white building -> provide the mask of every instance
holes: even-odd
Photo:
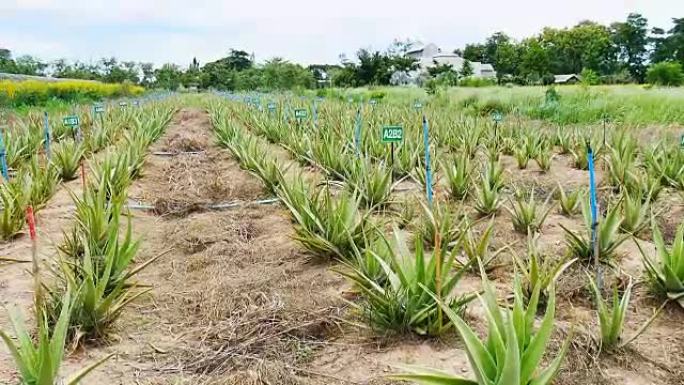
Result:
[[[462,70],[465,59],[458,55],[451,53],[443,53],[439,47],[431,43],[420,48],[409,51],[406,55],[419,61],[419,72],[426,72],[428,68],[434,66],[436,63],[441,65],[446,64],[451,65],[454,70],[458,72]],[[476,62],[470,62],[474,78],[475,77],[492,78],[496,77],[496,73],[491,64]]]

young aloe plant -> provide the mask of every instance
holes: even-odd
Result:
[[[661,232],[656,223],[655,219],[652,218],[652,224],[653,240],[655,244],[657,253],[657,260],[652,260],[644,251],[639,243],[635,240],[642,255],[644,264],[652,283],[657,291],[665,294],[670,300],[677,301],[684,308],[684,223],[680,224],[676,232],[673,243],[669,249],[666,245]]]
[[[535,322],[540,288],[536,287],[530,300],[525,302],[520,283],[517,277],[514,287],[514,301],[512,311],[506,306],[498,306],[494,290],[483,271],[483,280],[484,292],[480,298],[488,323],[488,337],[484,342],[461,317],[446,306],[442,307],[463,340],[475,380],[467,379],[451,374],[431,369],[409,368],[409,373],[391,376],[393,379],[412,381],[422,385],[453,384],[482,385],[503,384],[519,385],[523,384],[546,385],[551,384],[559,369],[569,345],[570,337],[566,340],[560,350],[546,368],[540,367],[554,327],[555,309],[555,291],[551,288],[544,316],[537,329]]]
[[[451,197],[456,200],[462,200],[467,196],[470,190],[472,169],[471,165],[471,161],[467,154],[464,153],[454,158],[450,164],[441,163],[446,175],[449,192]]]
[[[534,288],[538,286],[540,289],[540,302],[544,304],[550,288],[555,285],[557,280],[577,259],[563,259],[556,261],[552,261],[550,257],[541,254],[538,247],[538,234],[534,235],[530,233],[528,235],[527,254],[526,258],[513,257],[518,270],[522,273],[522,287],[525,298],[529,300],[534,292]]]
[[[529,159],[528,150],[524,147],[517,147],[514,152],[515,157],[517,164],[518,169],[526,169],[528,165]]]
[[[356,166],[351,167],[347,179],[351,191],[357,191],[361,198],[361,204],[368,209],[373,209],[385,206],[389,203],[391,192],[393,187],[392,178],[392,170],[380,163],[374,163],[367,159],[362,159],[352,163]]]
[[[58,168],[60,177],[64,180],[67,181],[75,179],[79,170],[80,164],[84,154],[84,149],[83,145],[76,143],[72,140],[62,140],[59,144],[53,147],[51,162]]]
[[[534,196],[535,192],[533,188],[527,201],[524,198],[524,194],[516,192],[515,202],[511,201],[511,208],[505,206],[505,209],[511,214],[514,230],[520,233],[526,234],[529,232],[536,232],[540,230],[545,220],[552,208],[549,202],[553,194],[549,194],[545,202],[541,205],[536,201]]]
[[[7,346],[16,365],[19,373],[21,385],[54,385],[59,383],[67,385],[76,385],[93,370],[102,364],[113,355],[110,355],[83,369],[64,382],[59,377],[59,370],[63,360],[65,343],[69,325],[71,306],[71,296],[68,292],[62,299],[61,309],[51,335],[45,315],[38,314],[38,328],[36,340],[26,328],[24,319],[18,311],[10,312],[10,320],[14,329],[17,341],[15,343],[10,335],[0,329],[0,337]]]
[[[587,274],[588,280],[596,303],[600,330],[600,349],[605,349],[611,351],[624,347],[639,337],[658,316],[666,303],[657,310],[650,319],[645,322],[634,335],[624,341],[622,337],[633,286],[631,279],[621,298],[619,296],[617,287],[613,288],[612,300],[605,300],[596,284],[591,276]]]
[[[435,253],[429,254],[424,250],[421,240],[416,238],[414,252],[409,251],[405,237],[399,230],[395,228],[392,243],[382,236],[378,239],[385,244],[380,252],[373,250],[369,251],[382,269],[383,275],[387,277],[384,285],[378,284],[374,278],[369,276],[359,268],[353,268],[349,271],[342,273],[353,281],[360,289],[366,301],[360,308],[367,317],[372,326],[384,331],[411,332],[421,335],[439,335],[451,328],[446,318],[442,316],[442,310],[435,298],[443,300],[444,308],[455,314],[463,314],[466,306],[476,296],[471,294],[457,296],[452,293],[467,269],[455,269],[455,251],[448,252],[446,247],[438,249],[439,259]],[[433,293],[440,293],[436,297]]]
[[[599,222],[597,232],[597,238],[600,261],[609,262],[614,259],[618,247],[629,238],[629,235],[619,233],[620,219],[618,207],[609,207],[605,217],[599,218]],[[582,209],[584,218],[584,229],[577,232],[568,229],[561,224],[566,236],[566,243],[569,247],[570,253],[584,263],[589,263],[593,261],[594,253],[591,240],[592,234],[592,221],[588,202],[584,201],[582,205]]]
[[[6,183],[0,184],[0,199],[3,208],[0,214],[0,237],[4,240],[9,240],[18,234],[22,229],[25,223],[25,212],[26,208],[29,203],[29,195],[30,193],[21,180],[16,179]]]
[[[418,226],[418,232],[425,245],[431,247],[435,246],[435,235],[439,233],[441,241],[445,246],[455,240],[458,236],[459,227],[461,227],[457,222],[459,215],[451,212],[446,204],[436,201],[430,206],[420,200],[420,204],[422,211],[421,220]]]
[[[476,187],[475,192],[475,203],[474,208],[481,216],[488,216],[496,213],[501,205],[501,196],[498,187],[492,187],[492,183],[485,176],[480,187]]]
[[[624,190],[620,205],[622,215],[622,219],[620,225],[620,230],[626,233],[636,235],[648,225],[648,215],[650,208],[649,199],[642,201],[640,197],[632,197],[627,190]]]
[[[491,251],[490,246],[492,236],[494,227],[494,218],[492,217],[484,231],[478,234],[472,224],[465,224],[467,230],[462,232],[458,240],[456,247],[461,249],[462,253],[466,261],[458,261],[462,266],[473,265],[478,261],[485,269],[500,254],[511,246],[511,244],[503,246],[497,250]]]
[[[544,146],[540,146],[535,157],[535,161],[542,172],[546,173],[550,170],[552,163],[551,164],[553,157],[549,147]]]
[[[578,188],[570,192],[566,192],[562,186],[559,181],[558,185],[559,197],[559,204],[561,213],[566,216],[571,216],[577,213],[580,206],[580,202],[584,196],[583,190]]]

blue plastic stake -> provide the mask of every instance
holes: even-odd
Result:
[[[355,123],[355,146],[358,158],[359,157],[361,157],[361,109],[360,106],[357,110],[356,118]]]
[[[426,193],[428,204],[432,205],[433,196],[432,179],[430,161],[429,133],[429,128],[427,120],[424,114],[423,116],[423,135],[425,151],[426,182]]]
[[[597,243],[598,219],[598,207],[595,180],[595,176],[593,155],[593,151],[590,144],[587,142],[588,152],[588,165],[590,181],[590,204],[592,221],[591,226],[591,240],[592,250],[594,254],[596,273],[597,287],[600,289],[602,285],[601,282],[600,267]]]
[[[6,151],[4,143],[4,140],[2,132],[0,132],[0,157],[1,169],[2,175],[5,181],[9,181],[8,167],[7,164],[6,155]]]
[[[49,125],[48,114],[47,112],[44,112],[44,126],[45,146],[45,150],[47,159],[49,162],[51,156],[50,147],[51,138]]]

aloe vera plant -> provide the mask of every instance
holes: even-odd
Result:
[[[622,348],[632,342],[642,334],[651,324],[657,317],[663,309],[665,304],[655,311],[653,315],[641,326],[635,334],[626,339],[622,338],[633,287],[631,278],[620,299],[617,287],[613,287],[612,299],[604,299],[600,289],[597,286],[591,276],[587,275],[590,287],[593,294],[596,305],[600,331],[600,349],[611,351]]]
[[[59,144],[53,147],[51,162],[55,165],[61,178],[66,181],[72,180],[76,178],[84,153],[84,147],[70,139],[61,141]]]
[[[370,209],[385,206],[389,203],[391,191],[393,187],[392,174],[391,170],[380,163],[374,164],[367,159],[363,159],[355,162],[355,167],[350,167],[349,176],[346,178],[352,191],[358,192],[361,198],[361,204],[365,207]]]
[[[447,180],[450,195],[453,199],[460,200],[464,199],[470,191],[472,170],[470,158],[464,153],[459,156],[453,158],[452,162],[448,164],[442,163],[442,168],[445,172]]]
[[[485,341],[481,340],[473,329],[455,312],[445,306],[441,306],[464,342],[466,351],[475,379],[467,379],[448,373],[431,369],[415,368],[407,368],[408,373],[390,376],[395,379],[411,381],[425,385],[448,384],[489,385],[494,384],[525,384],[546,385],[551,384],[559,369],[569,345],[569,337],[556,355],[545,368],[540,367],[547,346],[550,341],[555,321],[555,291],[551,287],[544,317],[535,328],[535,319],[540,288],[536,287],[530,300],[525,302],[518,279],[514,285],[514,301],[512,310],[505,306],[498,306],[494,290],[483,271],[482,275],[484,292],[479,298],[483,306],[488,324],[488,335]]]
[[[567,216],[571,216],[577,213],[580,207],[580,203],[584,196],[585,195],[582,189],[576,188],[568,193],[559,182],[557,188],[559,195],[559,201],[560,211],[563,215]]]
[[[364,229],[369,221],[370,212],[361,212],[361,199],[356,195],[345,192],[333,197],[328,188],[320,189],[310,195],[302,182],[282,183],[279,188],[279,195],[286,206],[290,211],[296,223],[294,238],[307,248],[318,255],[329,256],[343,260],[348,258],[351,253],[352,244],[363,246]]]
[[[511,207],[503,207],[508,211],[512,218],[513,226],[517,232],[525,234],[529,232],[536,232],[540,230],[546,218],[550,212],[553,206],[549,205],[552,194],[549,195],[544,203],[540,205],[535,199],[535,192],[533,188],[529,195],[529,199],[525,200],[524,194],[516,191],[515,201],[511,200]]]
[[[523,147],[519,147],[515,149],[514,153],[517,164],[518,169],[526,169],[530,158],[526,148]]]
[[[424,202],[420,201],[422,212],[421,219],[418,228],[418,233],[424,244],[430,247],[434,246],[437,233],[442,241],[445,245],[455,240],[458,236],[458,231],[461,226],[456,222],[460,219],[458,214],[450,212],[449,207],[444,203],[435,200],[432,205],[428,205]]]
[[[597,230],[597,238],[599,255],[599,259],[604,262],[612,261],[616,257],[617,248],[629,238],[629,235],[619,233],[619,227],[621,222],[618,207],[609,207],[604,218],[599,218],[599,222]],[[582,210],[584,218],[584,229],[577,232],[568,229],[561,224],[566,236],[566,244],[568,245],[570,253],[584,263],[593,262],[594,252],[591,241],[592,223],[589,207],[589,203],[585,201],[582,206]]]
[[[622,217],[620,224],[620,230],[627,233],[636,235],[648,225],[648,214],[650,211],[649,199],[642,202],[641,197],[632,197],[629,192],[624,190],[620,202],[620,206]]]
[[[372,326],[384,331],[413,332],[422,335],[438,335],[450,329],[447,319],[441,315],[442,311],[433,293],[439,293],[438,298],[443,299],[444,307],[455,314],[462,314],[466,306],[475,296],[471,294],[457,296],[452,293],[467,269],[456,269],[454,251],[448,253],[445,247],[438,250],[439,258],[434,254],[426,253],[420,240],[416,239],[414,252],[409,251],[404,235],[395,227],[392,242],[383,237],[379,238],[387,245],[383,250],[388,254],[384,257],[371,250],[387,279],[385,284],[381,285],[358,269],[345,273],[361,290],[365,300],[360,308]]]
[[[4,331],[0,330],[0,337],[7,346],[19,372],[20,385],[54,385],[59,383],[66,385],[76,385],[93,370],[109,359],[112,355],[106,356],[75,374],[66,381],[62,381],[59,377],[59,371],[63,360],[65,343],[69,326],[71,306],[71,294],[63,296],[59,316],[51,332],[44,314],[38,314],[38,327],[36,340],[26,328],[24,319],[18,311],[10,312],[10,319],[15,332],[16,342]]]
[[[474,196],[475,202],[474,208],[481,216],[488,216],[496,213],[501,205],[501,196],[497,187],[492,187],[492,184],[486,177],[482,182],[481,186],[476,187]]]
[[[555,261],[552,260],[550,256],[544,255],[540,252],[538,245],[539,234],[528,234],[527,254],[523,259],[514,254],[513,258],[518,270],[521,274],[522,288],[525,298],[529,300],[533,294],[535,286],[540,288],[540,302],[545,303],[550,288],[554,286],[559,277],[578,259],[575,258],[571,259],[565,258]]]
[[[672,245],[668,248],[664,240],[661,232],[654,219],[652,219],[652,226],[653,240],[656,246],[657,256],[655,260],[646,254],[639,243],[635,241],[642,255],[642,259],[649,277],[656,291],[662,293],[671,300],[676,301],[684,308],[684,223],[680,224],[676,232]]]
[[[25,212],[26,208],[29,203],[29,192],[25,187],[21,180],[15,180],[8,183],[0,184],[0,200],[2,203],[2,209],[0,213],[0,236],[4,240],[10,239],[18,234],[23,228],[25,221]]]
[[[502,247],[496,250],[491,250],[491,243],[494,227],[494,217],[492,217],[484,231],[479,232],[474,228],[473,224],[465,224],[466,230],[462,232],[458,240],[456,247],[460,249],[464,258],[458,261],[462,266],[473,265],[479,262],[482,267],[487,268],[492,261],[500,254],[511,246],[511,244]]]

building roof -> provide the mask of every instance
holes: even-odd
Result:
[[[581,76],[576,74],[563,74],[559,75],[554,75],[554,82],[557,83],[565,83],[571,80],[572,79],[581,80]]]

